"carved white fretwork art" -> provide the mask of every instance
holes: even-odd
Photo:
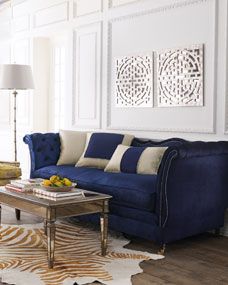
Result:
[[[137,55],[118,57],[120,58],[115,59],[115,72],[116,70],[115,79],[115,97],[116,107],[153,107],[153,57],[152,53],[150,54]]]
[[[190,106],[203,106],[203,45],[196,45],[184,48],[164,50],[166,51],[157,52],[156,56],[157,72],[157,101],[158,107]]]

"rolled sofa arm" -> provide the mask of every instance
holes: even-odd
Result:
[[[25,135],[23,139],[23,141],[27,144],[28,144],[30,154],[31,164],[31,172],[30,174],[32,178],[33,174],[32,176],[33,172],[34,171],[40,168],[51,165],[56,165],[57,162],[60,154],[60,141],[59,134],[57,133],[44,133],[46,134],[38,133],[32,133],[34,134]]]
[[[188,142],[181,145],[177,147],[176,148],[178,155],[179,158],[184,158],[199,157],[208,156],[221,155],[228,154],[228,141],[210,142],[194,141],[196,142]]]
[[[196,234],[200,232],[209,230],[219,225],[222,226],[224,218],[224,213],[225,209],[228,205],[228,142],[223,141],[217,142],[188,142],[176,147],[172,147],[167,149],[162,160],[158,173],[158,185],[157,206],[156,210],[159,217],[159,225],[162,229],[164,236],[164,242],[169,242],[176,239]]]

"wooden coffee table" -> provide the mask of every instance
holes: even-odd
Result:
[[[111,196],[94,192],[78,189],[83,191],[84,195],[69,199],[57,201],[47,200],[49,199],[43,199],[32,193],[23,193],[6,190],[3,186],[0,189],[0,225],[1,223],[1,204],[9,206],[38,216],[44,219],[44,229],[47,236],[48,265],[49,268],[53,268],[54,264],[55,236],[55,223],[57,218],[85,215],[87,214],[100,213],[101,237],[101,251],[102,255],[106,255],[107,246],[108,224],[108,203]]]

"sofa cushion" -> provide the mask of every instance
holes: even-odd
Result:
[[[128,146],[130,145],[134,137],[134,136],[130,135],[126,135],[113,133],[90,133],[92,134],[87,134],[87,141],[84,152],[79,160],[76,165],[76,166],[83,167],[91,167],[95,168],[104,169],[108,163],[118,145],[121,144]]]
[[[127,218],[135,220],[144,222],[145,223],[150,224],[154,222],[157,224],[158,224],[158,215],[153,212],[151,212],[145,211],[141,209],[132,208],[125,206],[123,206],[118,203],[114,202],[111,200],[110,199],[109,208],[111,213],[120,217]]]
[[[128,173],[149,174],[157,174],[158,169],[163,155],[167,147],[130,147],[119,145],[115,151],[111,159],[105,169],[106,172],[123,172]]]
[[[86,132],[73,131],[67,130],[60,130],[59,133],[61,145],[61,150],[59,159],[57,163],[57,165],[61,165],[74,164],[78,161],[82,154],[84,150],[86,142]]]
[[[93,191],[109,194],[109,195],[113,196],[113,200],[117,202],[120,205],[125,205],[129,207],[150,211],[153,211],[155,208],[156,194],[157,180],[157,175],[145,175],[122,173],[109,173],[102,170],[90,168],[82,167],[67,166],[53,166],[45,167],[35,171],[33,177],[48,178],[52,175],[59,175],[63,177],[66,177],[78,183],[78,187]]]

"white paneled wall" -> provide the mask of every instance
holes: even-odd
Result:
[[[12,146],[13,148],[12,141],[12,135],[10,131],[11,121],[11,95],[9,91],[1,90],[0,91],[0,145],[1,155],[0,160],[11,160],[13,157],[12,150],[13,152]],[[10,43],[6,42],[7,43],[0,43],[0,64],[6,64],[10,63],[10,58],[11,54]]]
[[[48,123],[49,104],[50,78],[50,39],[46,37],[37,37],[32,39],[31,44],[32,44],[31,57],[31,63],[33,67],[33,72],[35,88],[33,92],[32,103],[31,110],[32,108],[32,114],[31,123],[32,121],[31,130],[37,132],[43,132],[48,130],[49,122]]]
[[[54,109],[54,127],[57,132],[60,128],[64,128],[64,117],[65,107],[66,99],[65,101],[66,85],[66,47],[61,45],[59,46],[55,46],[53,50],[53,66],[54,72],[53,74],[54,78],[53,83],[54,81],[54,87],[53,85],[54,90],[53,105],[55,106]]]
[[[0,122],[1,130],[5,129],[6,130],[9,128],[10,124],[10,92],[8,91],[0,90],[0,104],[1,108],[0,117]],[[0,64],[6,64],[10,63],[10,53],[11,55],[10,49],[10,45],[9,43],[5,43],[5,44],[0,45]]]
[[[216,1],[199,1],[194,4],[188,4],[184,3],[176,8],[173,6],[168,7],[164,10],[156,9],[152,8],[146,11],[132,15],[132,14],[117,18],[109,22],[110,27],[109,31],[110,35],[108,43],[109,49],[109,69],[110,79],[108,99],[108,120],[107,124],[109,129],[122,129],[157,131],[199,133],[214,133],[214,100],[216,95],[215,86],[215,74],[216,70],[215,63],[215,50],[216,40],[215,31],[217,12],[216,5]],[[113,95],[114,93],[114,84],[115,72],[114,59],[120,55],[136,54],[140,52],[154,52],[168,48],[188,46],[192,44],[201,44],[202,42],[205,46],[205,66],[204,70],[205,78],[204,84],[205,96],[205,106],[201,107],[193,107],[159,108],[155,106],[152,108],[116,108]],[[155,88],[154,89],[154,95],[156,95]]]
[[[45,37],[57,39],[63,35],[67,38],[66,52],[70,60],[66,61],[65,69],[68,74],[66,83],[67,87],[65,97],[69,103],[67,107],[67,128],[105,129],[109,131],[115,131],[122,130],[132,132],[139,136],[159,138],[166,138],[172,136],[179,136],[191,139],[225,139],[228,108],[225,107],[226,97],[226,76],[225,72],[226,64],[226,50],[227,32],[224,28],[227,24],[227,0],[220,0],[218,6],[218,0],[121,0],[70,0],[62,1],[58,0],[36,1],[26,0],[28,1],[13,1],[12,12],[12,29],[15,41],[23,42],[34,37]],[[114,86],[114,68],[113,61],[116,57],[128,54],[135,54],[150,51],[157,51],[164,48],[183,47],[193,44],[205,44],[205,67],[204,96],[205,106],[199,107],[157,108],[141,108],[133,109],[116,108],[113,100]],[[51,97],[55,92],[54,79],[50,77],[51,83],[50,87]],[[54,114],[53,108],[56,104],[51,104],[49,111],[51,115],[50,122]],[[5,23],[9,23],[9,11],[3,18]],[[55,126],[51,122],[50,127]]]
[[[17,98],[17,112],[18,128],[21,132],[34,130],[35,131],[42,131],[48,128],[48,106],[49,78],[50,58],[50,54],[49,39],[39,37],[33,38],[29,38],[17,39],[12,43],[12,62],[20,64],[28,64],[32,66],[35,86],[35,90],[19,90]]]
[[[53,130],[58,126],[70,129],[81,129],[129,132],[141,137],[148,137],[158,139],[173,137],[181,137],[192,140],[228,140],[228,63],[227,59],[228,35],[228,0],[42,0],[38,1],[30,0],[12,0],[12,8],[8,7],[0,11],[0,62],[8,62],[15,59],[19,62],[27,62],[33,65],[37,84],[36,89],[32,95],[20,94],[19,112],[20,128],[23,133],[23,125],[30,131],[40,131]],[[189,46],[194,44],[204,44],[205,51],[204,66],[204,107],[157,108],[156,105],[152,108],[116,108],[114,102],[114,59],[119,56],[163,50],[168,48]],[[8,107],[0,114],[0,136],[9,132],[10,120],[10,101],[6,94],[0,99],[1,104]],[[60,69],[59,74],[65,73],[65,84],[56,81],[55,73],[57,68],[53,55],[57,47],[64,47],[66,58]],[[56,105],[61,107],[63,125],[55,123]],[[5,153],[1,152],[2,158]]]
[[[0,7],[0,38],[7,41],[11,35],[11,10],[9,5],[5,5],[5,4]]]
[[[17,112],[18,128],[23,129],[30,129],[31,107],[30,109],[31,99],[31,91],[27,91],[22,90],[18,91],[17,102]],[[12,61],[19,64],[30,64],[30,40],[28,39],[22,39],[24,40],[19,40],[14,42],[13,47],[13,57],[12,55],[13,60]]]

